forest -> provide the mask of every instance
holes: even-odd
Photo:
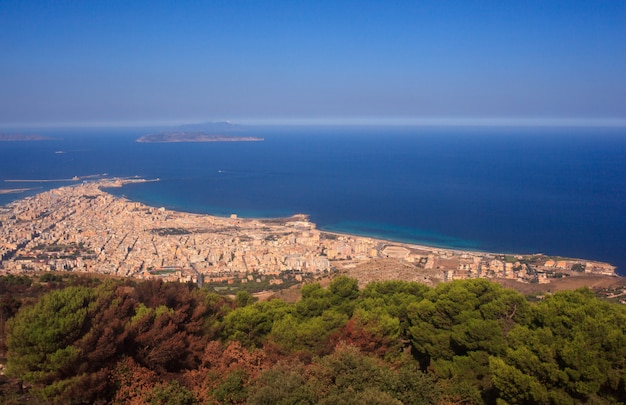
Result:
[[[0,402],[6,404],[437,404],[609,404],[626,403],[626,307],[597,298],[589,289],[569,291],[531,298],[486,280],[477,279],[442,283],[433,288],[418,283],[395,281],[377,282],[360,289],[356,280],[343,276],[336,277],[326,288],[315,282],[301,286],[301,299],[291,304],[278,298],[260,302],[243,289],[233,297],[223,296],[191,284],[46,274],[32,277],[7,275],[0,277],[0,353],[4,362],[0,382]]]

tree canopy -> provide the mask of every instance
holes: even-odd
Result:
[[[292,304],[276,299],[257,303],[249,293],[229,299],[189,284],[126,281],[82,282],[64,288],[42,293],[34,303],[3,295],[8,357],[6,375],[28,383],[32,394],[51,403],[89,403],[101,401],[117,403],[350,404],[509,404],[626,403],[626,307],[596,298],[589,290],[559,292],[533,304],[518,293],[482,279],[442,283],[433,289],[417,283],[394,281],[371,283],[360,291],[355,280],[339,276],[325,288],[315,283],[302,286],[302,300]],[[21,282],[14,285],[22,290],[35,287]],[[11,403],[9,398],[0,392],[0,402]]]

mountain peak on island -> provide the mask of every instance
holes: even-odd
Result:
[[[224,133],[240,132],[244,129],[240,125],[234,124],[229,121],[219,121],[215,122],[209,122],[189,124],[185,124],[174,127],[172,131],[192,132],[190,131],[201,132]]]
[[[148,143],[155,143],[194,142],[238,142],[263,141],[263,138],[253,137],[247,137],[228,135],[206,133],[204,132],[162,132],[164,133],[151,134],[145,135],[137,139],[137,142]]]

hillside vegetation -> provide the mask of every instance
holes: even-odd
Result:
[[[249,293],[241,290],[233,300],[188,284],[72,277],[68,276],[41,280],[8,276],[0,278],[0,330],[6,356],[5,376],[0,379],[0,402],[7,404],[72,403],[163,404],[605,404],[626,402],[626,307],[595,298],[589,290],[559,292],[532,303],[517,292],[480,279],[442,283],[434,289],[417,283],[394,281],[371,283],[360,291],[356,280],[339,276],[326,288],[311,283],[302,287],[302,299],[294,304],[277,299],[257,303]]]

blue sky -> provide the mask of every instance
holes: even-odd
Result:
[[[626,1],[507,1],[233,1],[0,1],[0,125],[93,124],[188,122],[227,120],[246,122],[407,122],[475,119],[496,122],[511,120],[552,120],[558,122],[593,120],[611,123],[626,123]]]

